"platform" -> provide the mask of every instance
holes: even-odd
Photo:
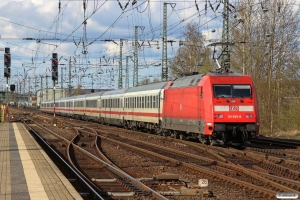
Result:
[[[83,199],[48,156],[21,123],[11,123],[5,122],[0,124],[0,171],[1,175],[0,180],[0,200],[20,200],[18,199],[26,200],[42,200],[51,199],[55,200],[78,199]]]

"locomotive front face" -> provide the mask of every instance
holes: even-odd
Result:
[[[255,122],[256,117],[255,112],[254,105],[254,101],[251,90],[251,85],[247,84],[239,85],[235,84],[229,85],[226,84],[222,85],[213,85],[214,95],[214,114],[215,122]]]
[[[223,78],[223,82],[217,83],[212,83],[213,101],[213,107],[212,105],[213,113],[213,130],[212,135],[216,137],[220,137],[224,140],[234,138],[238,138],[239,141],[243,141],[258,134],[258,129],[259,129],[255,90],[251,80],[244,79],[240,77],[238,78],[231,78],[230,82]]]

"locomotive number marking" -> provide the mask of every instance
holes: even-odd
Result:
[[[228,118],[233,119],[233,118],[237,119],[238,118],[242,118],[241,115],[228,115]]]
[[[239,111],[238,106],[230,106],[230,111],[238,111],[238,109]]]
[[[199,179],[198,182],[198,186],[203,187],[207,187],[208,185],[208,179]]]

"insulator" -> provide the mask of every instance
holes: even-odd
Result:
[[[119,0],[118,1],[118,3],[121,9],[123,10],[123,8]]]
[[[216,8],[216,10],[219,8],[220,4],[221,3],[219,3]]]

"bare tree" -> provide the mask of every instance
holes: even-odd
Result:
[[[205,47],[204,38],[201,34],[198,29],[197,24],[193,23],[189,24],[185,27],[184,35],[186,36],[185,41],[181,41],[180,46],[177,52],[176,56],[169,61],[170,65],[169,66],[171,70],[170,76],[174,78],[186,73],[195,72],[204,73],[208,71],[211,67],[211,61],[210,56],[211,54],[210,49]]]
[[[150,78],[146,78],[144,79],[140,82],[138,83],[139,87],[141,85],[148,85],[148,84],[161,82],[162,81],[158,78],[154,78],[151,82],[151,79]]]
[[[284,118],[289,118],[289,115],[293,109],[298,109],[298,113],[300,112],[299,107],[293,107],[297,105],[297,101],[286,103],[286,97],[300,97],[299,86],[299,71],[300,71],[298,54],[299,38],[299,20],[300,12],[299,7],[295,7],[295,0],[281,0],[263,1],[259,4],[255,3],[251,0],[240,0],[236,7],[239,12],[239,16],[233,24],[231,28],[235,44],[232,49],[231,59],[231,67],[237,71],[252,75],[256,84],[259,96],[261,123],[263,130],[273,133],[293,127],[291,124],[299,124],[299,118],[288,122],[289,124],[284,123]]]

